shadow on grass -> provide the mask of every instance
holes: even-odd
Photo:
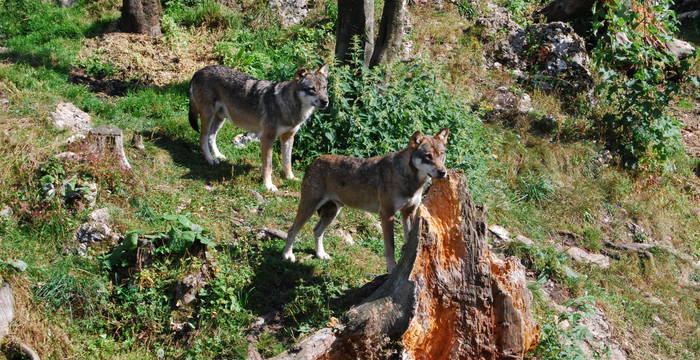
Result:
[[[257,168],[249,164],[233,164],[228,161],[224,161],[217,165],[212,166],[207,163],[197,147],[181,138],[172,136],[161,129],[154,131],[144,131],[140,133],[146,138],[149,138],[155,145],[169,152],[174,162],[189,169],[189,172],[182,177],[189,179],[199,179],[207,181],[219,181],[236,179],[251,172]]]

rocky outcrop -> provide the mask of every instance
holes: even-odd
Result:
[[[558,22],[531,25],[524,29],[512,20],[507,10],[494,5],[488,5],[488,13],[476,20],[476,25],[482,27],[481,36],[482,40],[493,43],[489,53],[493,67],[503,66],[520,71],[527,71],[528,75],[522,74],[524,80],[530,83],[535,87],[546,90],[555,90],[565,94],[574,95],[582,92],[587,93],[592,89],[593,80],[589,67],[589,57],[586,51],[584,40],[579,36],[569,24]]]
[[[88,247],[94,243],[105,241],[112,243],[117,243],[122,236],[121,234],[113,230],[109,225],[110,219],[109,213],[107,208],[103,208],[91,212],[89,216],[89,221],[81,225],[76,231],[74,235],[74,239],[77,243],[77,252],[82,256],[86,256]]]
[[[311,6],[309,0],[269,0],[268,5],[272,10],[278,13],[284,26],[288,26],[296,24],[300,22],[308,15]]]
[[[391,341],[401,341],[403,359],[522,359],[526,351],[534,347],[539,339],[539,328],[531,314],[531,295],[527,287],[524,268],[516,258],[501,259],[489,250],[486,237],[485,211],[474,204],[468,192],[462,173],[452,170],[446,178],[434,180],[423,205],[418,210],[414,224],[408,235],[401,259],[393,273],[376,279],[365,288],[370,295],[347,313],[348,322],[320,330],[275,359],[349,359],[382,357],[384,345]]]

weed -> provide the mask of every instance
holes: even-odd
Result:
[[[543,202],[549,199],[555,190],[555,187],[551,180],[541,174],[529,172],[519,178],[518,180],[520,188],[520,191],[527,200],[537,202]]]

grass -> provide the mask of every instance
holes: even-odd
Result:
[[[261,335],[257,346],[267,357],[281,352],[304,335],[340,316],[350,306],[352,291],[383,271],[382,241],[373,219],[348,208],[326,234],[326,246],[333,259],[325,263],[314,258],[311,225],[303,229],[296,251],[301,263],[291,264],[279,259],[283,241],[258,237],[255,227],[287,228],[292,221],[298,198],[266,194],[260,184],[258,147],[254,144],[238,150],[230,142],[241,130],[226,124],[218,141],[229,160],[214,169],[203,163],[197,144],[197,135],[186,122],[186,83],[172,83],[165,86],[133,85],[123,96],[103,97],[70,80],[69,70],[81,65],[96,73],[115,71],[107,58],[85,63],[77,59],[84,38],[98,35],[114,17],[114,1],[85,2],[71,9],[25,0],[0,12],[0,38],[11,51],[0,56],[0,93],[11,102],[0,109],[0,169],[0,203],[14,208],[11,219],[0,219],[0,259],[23,259],[30,267],[23,274],[3,265],[0,274],[17,289],[17,334],[46,357],[130,359],[183,358],[245,358],[248,344],[244,330],[260,315],[279,314],[279,322]],[[545,136],[525,126],[513,128],[497,124],[482,126],[474,121],[464,139],[478,139],[479,156],[471,174],[476,199],[488,207],[489,222],[534,239],[535,246],[507,248],[506,253],[519,256],[540,279],[551,278],[572,297],[591,296],[595,305],[604,311],[618,343],[628,343],[639,358],[691,358],[700,352],[694,333],[698,321],[697,294],[685,286],[700,277],[672,255],[656,251],[653,262],[637,255],[622,253],[606,271],[573,262],[560,252],[562,230],[578,234],[574,244],[595,252],[604,249],[603,240],[630,242],[627,226],[630,221],[642,226],[653,240],[664,242],[697,259],[700,255],[700,223],[695,209],[699,200],[696,160],[678,157],[675,171],[661,174],[632,173],[598,161],[602,148],[566,125]],[[53,155],[71,148],[62,142],[67,134],[52,128],[46,116],[61,101],[69,101],[91,114],[96,124],[115,124],[124,130],[127,144],[133,134],[143,134],[146,150],[126,149],[134,170],[130,175],[98,163],[62,164],[63,174],[54,167],[53,175],[63,179],[75,173],[99,184],[97,208],[110,207],[114,229],[123,232],[165,233],[173,225],[162,215],[183,214],[206,230],[216,245],[210,249],[216,276],[200,293],[195,306],[179,313],[170,305],[172,284],[202,264],[202,259],[192,255],[163,256],[124,283],[113,282],[104,257],[112,248],[93,247],[86,258],[74,254],[73,231],[88,218],[89,209],[42,196],[41,179]],[[208,1],[168,1],[164,7],[170,33],[183,39],[197,31],[226,32],[214,48],[222,63],[243,68],[263,78],[286,79],[300,66],[316,66],[332,57],[334,7],[323,2],[313,14],[321,27],[310,31],[307,23],[282,29],[260,4],[243,2],[240,8],[225,8]],[[449,43],[454,49],[434,66],[450,92],[476,100],[478,93],[508,80],[507,74],[484,70],[474,54],[482,50],[471,36],[439,24],[460,24],[459,12],[448,4],[444,10],[419,9],[426,22],[417,25],[412,39],[422,45],[428,37],[440,40],[427,50],[436,51]],[[553,112],[581,125],[581,115],[567,113],[552,94],[532,94],[537,111]],[[544,326],[555,326],[559,319],[544,299],[536,300],[536,316]],[[273,179],[286,191],[299,192],[299,182],[281,180],[279,157],[275,154]],[[169,328],[173,318],[193,324],[187,336],[176,336]],[[354,230],[355,245],[345,244],[333,229]],[[538,349],[539,354],[553,353],[557,344],[552,338]],[[471,121],[483,116],[478,110],[464,113]],[[649,293],[665,302],[662,307],[649,302]],[[310,127],[319,119],[334,120],[327,114],[313,118]],[[297,177],[303,176],[303,168],[295,160]]]

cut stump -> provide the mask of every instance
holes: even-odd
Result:
[[[119,161],[122,167],[127,170],[131,170],[131,167],[124,151],[122,131],[118,127],[109,125],[110,126],[100,126],[91,129],[88,134],[87,140],[90,145],[92,152],[100,154],[110,154],[115,156]]]
[[[531,314],[531,295],[527,287],[524,268],[517,258],[500,259],[489,250],[486,239],[485,211],[472,202],[462,172],[451,170],[446,179],[435,179],[423,205],[418,210],[414,224],[408,235],[401,260],[392,274],[377,279],[368,285],[377,288],[367,298],[347,312],[348,323],[322,329],[301,341],[290,350],[272,359],[370,359],[381,358],[387,344],[400,342],[403,359],[522,359],[525,353],[536,345],[539,339],[539,328]]]

